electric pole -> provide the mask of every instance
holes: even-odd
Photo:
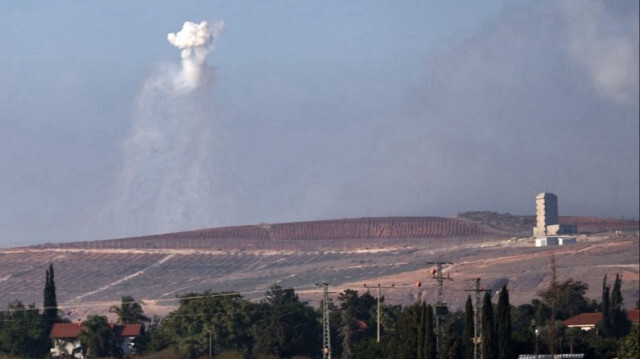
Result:
[[[443,337],[444,328],[444,324],[448,311],[447,305],[443,298],[443,288],[444,280],[452,280],[448,274],[445,278],[442,273],[443,265],[452,265],[452,262],[440,261],[435,262],[427,262],[427,264],[435,264],[436,268],[431,270],[432,278],[437,280],[437,302],[435,306],[436,321],[437,331],[438,333],[436,337],[436,346],[439,354],[440,349],[440,344]]]
[[[322,350],[323,354],[323,359],[331,359],[331,349],[330,336],[329,313],[329,300],[328,283],[322,283],[323,289],[323,300],[322,304],[323,320],[323,346]]]
[[[381,309],[381,305],[380,300],[383,287],[384,288],[396,288],[395,284],[388,285],[384,286],[385,285],[378,284],[376,288],[377,288],[377,343],[381,342],[380,341],[380,325]],[[422,286],[420,282],[419,282],[415,285],[418,287]],[[365,289],[366,288],[372,288],[367,286],[367,284],[364,284]],[[406,287],[409,285],[403,284],[402,287]]]
[[[486,290],[481,287],[480,283],[481,279],[476,277],[475,282],[475,289],[467,289],[464,291],[471,291],[475,292],[475,301],[474,324],[474,336],[473,340],[474,348],[474,359],[482,359],[482,352],[479,347],[482,341],[481,325],[480,320],[480,293],[486,292],[490,292],[490,290]]]

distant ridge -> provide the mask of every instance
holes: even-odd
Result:
[[[558,247],[536,247],[531,239],[531,218],[490,212],[472,212],[454,218],[434,217],[395,217],[359,218],[226,227],[117,239],[56,243],[0,250],[0,304],[19,299],[26,303],[39,303],[42,299],[43,274],[51,262],[55,267],[58,302],[73,321],[94,313],[107,313],[109,306],[118,303],[124,294],[142,299],[161,313],[175,303],[176,295],[209,290],[214,292],[237,291],[256,300],[274,284],[295,288],[308,300],[320,300],[313,284],[323,281],[330,283],[339,291],[345,288],[362,288],[362,283],[411,283],[428,280],[428,261],[444,260],[454,262],[449,272],[455,281],[448,285],[447,302],[454,308],[464,306],[464,296],[460,295],[471,279],[481,277],[488,284],[509,278],[514,304],[527,302],[548,285],[550,256],[555,253],[561,277],[578,278],[590,285],[589,297],[596,297],[604,274],[620,273],[624,278],[624,297],[633,304],[638,299],[638,222],[589,217],[560,217],[560,222],[578,224],[579,232],[575,245]],[[413,303],[417,300],[436,300],[432,287],[415,288],[411,287],[384,296],[394,303]]]
[[[486,227],[460,218],[432,217],[366,217],[360,218],[295,222],[288,223],[247,225],[204,229],[189,231],[134,237],[137,240],[170,239],[226,239],[249,240],[319,240],[342,239],[387,239],[460,237],[484,235],[496,232]]]

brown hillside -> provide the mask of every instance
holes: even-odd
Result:
[[[473,236],[488,234],[487,230],[475,224],[455,218],[429,217],[389,217],[385,218],[364,218],[322,221],[304,222],[271,225],[270,230],[273,239],[280,240],[325,239],[385,239],[408,238],[431,238]]]
[[[573,278],[590,284],[588,296],[597,300],[603,276],[623,275],[623,293],[626,304],[638,301],[639,260],[637,222],[577,217],[569,217],[569,223],[578,224],[580,231],[590,224],[593,232],[578,235],[576,244],[559,247],[535,247],[532,239],[514,236],[519,227],[526,229],[527,223],[505,215],[474,213],[473,219],[424,217],[401,217],[367,218],[229,227],[112,240],[49,244],[29,247],[0,249],[0,306],[18,298],[26,303],[41,303],[45,271],[50,263],[54,264],[59,306],[73,321],[94,313],[106,313],[110,305],[117,304],[123,295],[131,295],[148,303],[144,311],[165,313],[176,304],[176,295],[205,291],[238,291],[248,298],[259,299],[269,287],[275,284],[296,289],[304,299],[317,304],[322,293],[313,284],[324,281],[331,284],[335,291],[347,289],[364,290],[364,283],[398,284],[398,289],[384,294],[390,304],[406,304],[421,298],[433,303],[436,293],[427,263],[440,260],[453,262],[446,270],[454,280],[447,283],[445,299],[454,309],[463,306],[473,279],[481,277],[484,285],[490,286],[508,280],[514,304],[527,302],[536,297],[536,292],[549,284],[549,258],[555,253],[559,279]],[[612,228],[633,228],[637,230],[613,234]],[[403,286],[418,281],[424,283],[423,287]],[[596,231],[605,227],[608,232]],[[566,224],[567,216],[560,219]]]
[[[477,236],[497,233],[480,223],[476,223],[460,218],[430,217],[388,217],[372,218],[363,218],[268,224],[223,227],[136,237],[101,241],[94,246],[131,248],[136,247],[143,248],[168,246],[173,248],[188,247],[208,247],[207,243],[214,239],[216,243],[222,243],[226,240],[248,240],[257,241],[280,240],[284,241],[352,239],[399,239],[456,237]],[[75,242],[80,247],[92,246],[85,242]],[[44,244],[39,247],[47,247],[51,244]],[[72,242],[64,246],[75,246]]]

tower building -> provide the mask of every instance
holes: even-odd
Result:
[[[570,234],[577,233],[577,226],[573,225],[559,225],[558,204],[558,199],[556,195],[552,193],[543,192],[536,196],[536,227],[533,228],[533,236],[536,237],[553,236],[563,234]]]

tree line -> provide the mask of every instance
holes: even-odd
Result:
[[[506,284],[497,292],[497,303],[493,303],[491,293],[484,292],[481,308],[474,308],[470,295],[463,310],[447,313],[443,320],[438,320],[434,305],[422,301],[404,306],[386,304],[382,296],[378,312],[378,299],[369,293],[348,289],[340,293],[329,303],[330,317],[331,357],[343,359],[378,358],[403,359],[460,359],[487,358],[509,359],[521,354],[585,353],[586,358],[640,358],[639,327],[631,325],[626,314],[621,293],[622,278],[616,275],[612,286],[604,276],[601,301],[591,300],[585,296],[588,284],[571,279],[557,283],[555,275],[550,285],[529,303],[514,306],[509,303],[509,290]],[[259,359],[282,358],[322,358],[322,312],[299,299],[294,289],[273,285],[259,302],[247,300],[240,293],[228,292],[188,293],[180,297],[178,308],[163,318],[145,316],[142,303],[129,296],[121,297],[121,304],[110,307],[109,311],[118,317],[118,324],[143,323],[143,332],[133,343],[136,356],[142,358],[208,358],[210,354],[216,358],[246,358]],[[43,309],[17,301],[9,303],[6,310],[0,312],[0,358],[47,358],[51,347],[50,332],[54,324],[67,321],[58,309],[53,266],[50,265],[45,274]],[[105,316],[92,315],[83,322],[79,339],[88,358],[122,357],[118,342]],[[561,321],[583,312],[602,312],[602,318],[595,330],[587,331],[561,326]],[[476,313],[482,318],[479,328],[474,328]],[[482,332],[481,339],[474,337],[476,332]],[[378,340],[378,321],[381,335]]]

